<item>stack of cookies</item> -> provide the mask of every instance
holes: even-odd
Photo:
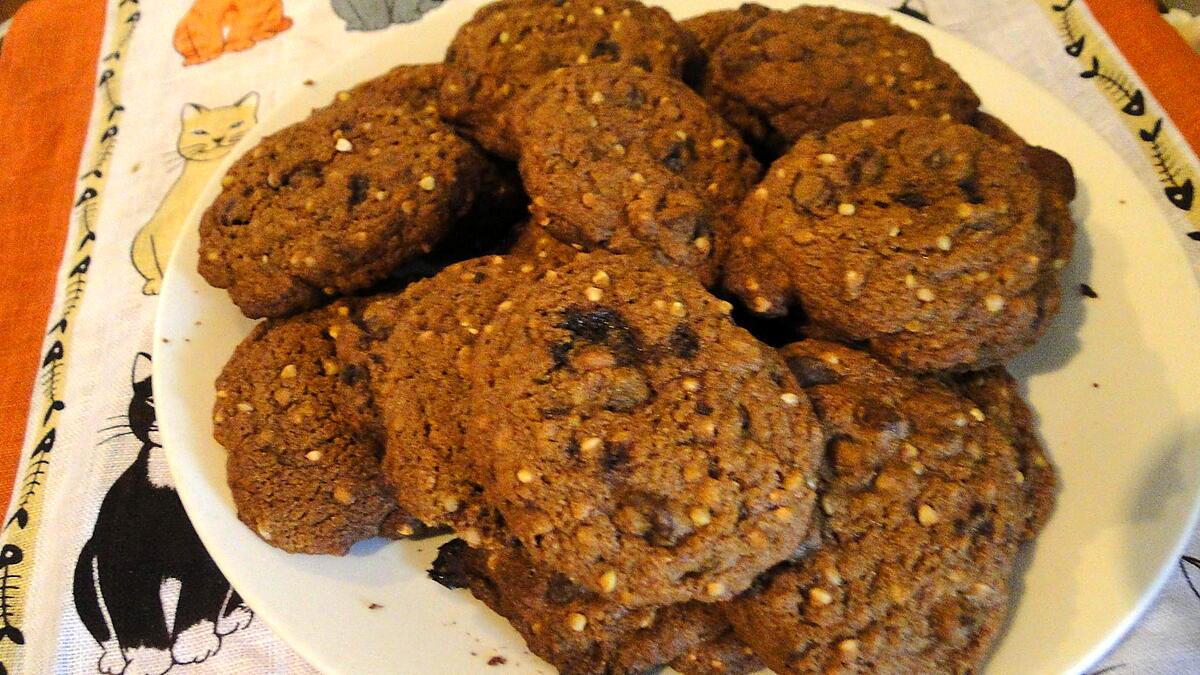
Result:
[[[403,66],[346,92],[305,120],[264,139],[231,168],[201,224],[200,272],[250,317],[266,319],[239,345],[216,384],[215,437],[228,451],[228,477],[240,518],[267,542],[290,552],[341,555],[360,539],[453,533],[430,574],[449,587],[462,586],[513,624],[532,650],[566,673],[644,673],[667,664],[684,673],[975,672],[985,663],[1007,617],[1019,549],[1034,538],[1052,509],[1056,478],[1004,361],[1033,345],[1058,310],[1058,272],[1071,254],[1074,183],[1069,163],[980,111],[973,91],[918,37],[877,16],[816,7],[779,11],[751,4],[677,23],[665,12],[630,0],[501,0],[482,8],[457,34],[442,65]]]

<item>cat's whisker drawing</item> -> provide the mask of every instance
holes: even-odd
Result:
[[[101,433],[118,429],[128,429],[129,427],[128,423],[126,422],[121,424],[113,425],[99,429],[96,433]]]
[[[99,445],[104,445],[120,438],[128,436],[133,436],[137,434],[131,430],[129,431],[123,432],[112,435],[99,442]]]
[[[146,295],[158,295],[165,268],[183,220],[219,162],[215,161],[227,155],[236,137],[240,139],[255,124],[259,97],[256,92],[250,92],[230,105],[212,108],[196,103],[186,103],[182,109],[180,130],[174,150],[168,153],[168,170],[173,170],[181,163],[183,168],[153,215],[135,236],[130,253],[132,263],[145,281],[141,291]]]

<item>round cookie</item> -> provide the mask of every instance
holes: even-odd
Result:
[[[898,27],[883,17],[825,7],[803,6],[787,12],[773,12],[723,40],[711,56],[704,90],[710,103],[755,144],[776,155],[786,152],[788,145],[806,133],[826,131],[847,121],[899,114],[916,114],[937,117],[947,114],[954,119],[966,122],[979,104],[977,96],[949,65],[935,57],[924,38]]]
[[[801,560],[780,567],[728,607],[726,612],[740,637],[776,672],[979,672],[1002,627],[1008,610],[1018,548],[1030,538],[1029,519],[1042,506],[1032,498],[1021,471],[1021,441],[972,402],[931,377],[922,379],[894,371],[866,354],[840,345],[811,340],[786,346],[781,352],[814,404],[828,439],[821,491],[823,544]]]
[[[865,342],[872,352],[892,365],[915,371],[981,369],[1020,353],[1040,336],[1058,307],[1057,270],[1066,262],[1058,241],[1070,225],[1069,211],[1046,208],[1046,192],[1018,149],[998,142],[965,125],[923,117],[903,116],[848,123],[823,136],[801,139],[772,169],[742,206],[738,217],[739,235],[732,240],[723,283],[758,315],[782,316],[799,303],[810,321],[812,333]]]
[[[466,585],[475,597],[506,618],[522,636],[530,650],[565,673],[573,675],[607,675],[611,673],[648,673],[709,641],[728,634],[731,629],[718,604],[693,602],[657,608],[630,609],[609,598],[571,583],[565,576],[537,569],[519,547],[506,547],[494,550],[472,549],[459,539],[443,544],[432,570],[442,580],[451,569],[456,584]]]
[[[476,198],[487,160],[471,145],[429,114],[402,107],[380,107],[368,96],[357,99],[348,93],[301,122],[269,136],[234,164],[223,179],[223,191],[203,215],[200,227],[200,272],[214,287],[227,288],[233,301],[248,317],[280,316],[314,306],[330,296],[357,291],[385,278],[398,265],[432,249],[454,222],[469,212]]]
[[[481,500],[482,487],[472,480],[463,449],[475,341],[492,330],[491,317],[512,307],[505,303],[519,286],[533,282],[538,266],[525,259],[491,256],[453,264],[432,278],[411,284],[396,302],[404,303],[401,312],[379,305],[365,316],[367,326],[387,323],[391,336],[370,346],[371,389],[384,426],[386,452],[381,466],[404,509],[429,526],[451,526],[475,543],[490,530],[487,505]]]
[[[661,263],[682,266],[706,284],[716,279],[718,241],[726,234],[738,203],[760,175],[761,168],[734,130],[709,108],[698,95],[681,82],[619,65],[601,64],[562,69],[545,77],[513,106],[522,112],[511,125],[521,148],[520,170],[532,202],[533,220],[563,242],[620,253],[645,252]]]
[[[792,554],[807,533],[821,436],[808,402],[777,355],[730,321],[730,305],[712,296],[687,275],[638,258],[593,252],[546,274],[523,290],[477,346],[468,442],[488,498],[502,513],[507,528],[536,562],[591,590],[608,593],[626,606],[725,600],[747,587],[757,574]]]
[[[587,63],[621,63],[667,77],[680,77],[687,62],[696,57],[695,45],[665,10],[630,0],[502,0],[482,6],[471,20],[461,27],[446,52],[446,79],[441,90],[439,106],[443,115],[457,124],[491,152],[516,159],[518,152],[508,131],[508,105],[544,75],[557,68]]]
[[[345,554],[352,543],[378,535],[386,518],[388,535],[418,534],[407,514],[397,513],[396,504],[380,475],[377,440],[358,431],[368,425],[363,408],[353,405],[355,383],[346,381],[328,332],[344,305],[338,305],[286,319],[259,324],[235,351],[216,382],[217,397],[213,415],[215,439],[227,449],[228,480],[240,519],[270,544],[289,552]]]

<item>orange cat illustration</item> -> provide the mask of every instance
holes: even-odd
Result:
[[[258,41],[267,39],[290,28],[293,22],[283,14],[282,0],[197,0],[177,25],[173,40],[174,47],[184,58],[184,65],[199,64],[216,58],[226,51],[240,51],[250,48]]]

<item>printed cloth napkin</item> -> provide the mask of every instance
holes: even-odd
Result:
[[[177,225],[218,162],[255,123],[337,60],[396,38],[396,26],[438,11],[442,0],[254,0],[234,3],[212,0],[108,0],[92,121],[80,163],[80,178],[13,496],[0,538],[0,673],[305,673],[309,667],[246,608],[207,556],[179,503],[162,460],[154,417],[149,351],[158,290]],[[875,4],[927,20],[1002,58],[1070,103],[1135,167],[1176,229],[1195,269],[1200,259],[1200,207],[1193,196],[1200,162],[1080,0],[874,0]],[[1094,672],[1169,673],[1200,671],[1200,548],[1193,541],[1152,610]]]

